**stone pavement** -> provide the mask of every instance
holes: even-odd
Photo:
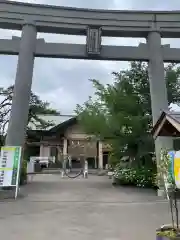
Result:
[[[61,179],[60,175],[45,175],[40,175],[35,177],[32,183],[21,189],[24,196],[16,201],[5,201],[0,203],[0,235],[2,239],[15,240],[79,240],[114,240],[118,239],[129,240],[151,240],[155,239],[155,229],[162,224],[171,222],[168,210],[168,204],[157,197],[153,191],[133,188],[113,187],[110,180],[105,176],[91,176],[87,179]]]

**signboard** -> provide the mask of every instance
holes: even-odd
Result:
[[[88,54],[92,54],[99,55],[101,50],[101,35],[102,31],[101,28],[97,27],[91,28],[93,27],[88,27],[87,32],[86,44],[87,48],[87,52]]]
[[[180,151],[176,151],[175,153],[174,160],[174,177],[175,183],[177,188],[180,188]]]
[[[21,147],[11,146],[5,146],[1,148],[0,167],[0,187],[4,187],[15,186],[16,188],[16,194],[17,196],[17,192],[19,173],[20,168],[21,152]]]

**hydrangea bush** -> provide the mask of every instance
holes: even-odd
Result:
[[[119,164],[115,167],[114,176],[115,178],[117,183],[123,185],[128,185],[140,187],[156,187],[156,171],[153,169],[148,169],[145,167],[138,168],[126,167],[122,167],[121,164]]]

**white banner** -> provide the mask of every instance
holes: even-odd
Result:
[[[174,160],[174,170],[173,168],[174,172],[174,176],[175,182],[177,188],[180,189],[180,151],[176,151],[175,153]]]
[[[0,167],[0,187],[11,186],[18,186],[18,182],[20,166],[21,154],[21,147],[11,146],[5,146],[1,148]]]

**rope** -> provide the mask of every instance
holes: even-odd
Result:
[[[69,161],[68,157],[64,160],[63,169],[63,170],[65,174],[68,178],[74,179],[78,177],[83,174],[83,173],[84,168],[81,160],[81,164],[82,166],[79,172],[75,175],[73,176],[68,173],[70,172],[67,172],[67,166],[66,168],[68,161],[70,164],[70,159]]]

